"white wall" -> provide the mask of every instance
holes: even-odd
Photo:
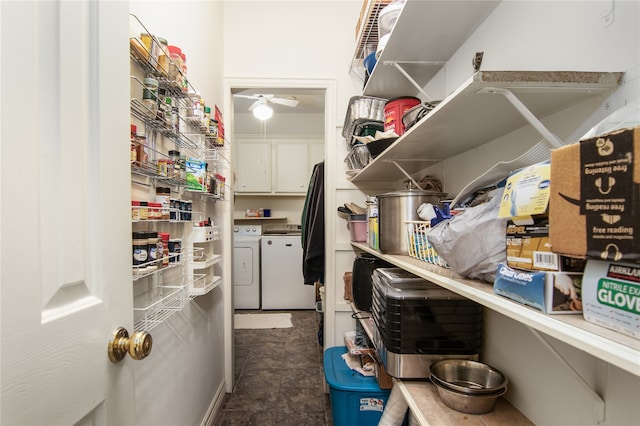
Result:
[[[152,330],[154,346],[151,356],[135,367],[135,406],[136,424],[170,425],[185,424],[200,424],[216,395],[224,395],[224,303],[225,284],[208,293],[193,300],[182,310]],[[135,0],[130,2],[130,11],[138,17],[151,33],[167,39],[170,44],[180,46],[187,56],[188,76],[191,83],[201,94],[208,105],[216,104],[222,106],[222,2],[172,1],[152,2]],[[231,202],[206,202],[194,197],[194,210],[203,212],[205,217],[212,217],[216,225],[229,225],[230,209]],[[224,253],[230,253],[230,234],[216,248]],[[132,196],[143,198],[147,190],[134,185]],[[223,271],[230,271],[230,256],[226,256]],[[223,273],[225,282],[229,281],[231,273]],[[189,227],[185,225],[182,231],[187,232]],[[173,226],[168,232],[178,231]]]

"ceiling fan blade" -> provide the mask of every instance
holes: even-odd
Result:
[[[242,98],[251,99],[258,99],[258,96],[250,95],[234,94],[233,96]]]
[[[248,109],[249,111],[253,110],[256,106],[260,104],[260,101],[258,100],[254,102]]]
[[[269,99],[270,102],[291,107],[296,107],[299,103],[298,99],[282,98],[272,97],[274,98]]]

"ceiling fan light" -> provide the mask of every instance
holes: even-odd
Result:
[[[273,113],[273,109],[268,106],[268,105],[261,103],[254,108],[253,109],[253,115],[260,120],[266,120],[272,117]]]

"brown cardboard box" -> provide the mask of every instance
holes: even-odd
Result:
[[[378,362],[375,362],[375,376],[377,380],[378,386],[382,389],[392,389],[393,385],[392,377],[388,375],[385,369],[384,365]]]
[[[606,260],[640,261],[640,126],[620,130],[556,149],[551,152],[551,192],[549,205],[550,241],[554,252],[566,255]]]
[[[552,252],[549,240],[549,229],[548,218],[545,214],[533,218],[527,223],[511,220],[507,222],[506,240],[507,248],[507,263],[508,267],[537,271],[583,272],[586,262],[584,259],[564,256]]]

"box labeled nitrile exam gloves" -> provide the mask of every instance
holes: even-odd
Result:
[[[585,269],[583,287],[583,315],[586,320],[631,336],[640,339],[640,264],[602,261],[598,260],[589,260]]]

